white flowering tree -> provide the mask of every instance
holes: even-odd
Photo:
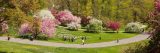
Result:
[[[94,18],[90,20],[88,25],[87,26],[87,32],[89,32],[98,33],[102,31],[102,21],[97,19],[94,19]]]
[[[129,22],[125,28],[125,32],[130,32],[137,33],[135,32],[139,33],[137,32],[143,32],[146,27],[147,26],[140,24],[142,23],[136,22],[131,22],[130,24]]]
[[[55,18],[52,14],[50,10],[44,9],[45,10],[40,10],[40,12],[38,12],[36,16],[38,16],[40,18],[44,19],[48,18],[55,19]]]

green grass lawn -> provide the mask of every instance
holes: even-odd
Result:
[[[56,34],[54,37],[48,39],[49,42],[57,42],[69,44],[74,44],[72,43],[77,44],[81,44],[82,40],[81,42],[81,38],[78,38],[75,42],[63,41],[62,38],[58,38],[57,35],[62,34],[68,34],[78,37],[82,36],[86,36],[87,38],[88,39],[84,42],[89,43],[93,43],[104,42],[111,41],[119,39],[129,38],[135,36],[139,34],[135,33],[125,33],[121,32],[117,33],[113,33],[112,31],[104,31],[101,33],[88,33],[84,32],[85,30],[86,29],[82,29],[78,31],[70,31],[66,29],[63,27],[57,27]],[[19,32],[14,31],[12,27],[11,29],[10,27],[9,34],[11,34],[11,36],[16,37],[20,35],[16,34]],[[102,39],[100,41],[99,39],[100,35]],[[121,29],[122,31],[124,30],[122,29]],[[45,41],[47,40],[42,40]]]
[[[86,36],[87,38],[86,43],[93,43],[102,42],[111,41],[119,39],[129,38],[135,36],[139,34],[135,33],[125,33],[119,32],[119,33],[105,32],[105,31],[102,33],[88,33],[84,32],[85,30],[84,29],[77,31],[71,31],[67,30],[62,27],[58,27],[60,28],[57,28],[57,34],[65,33],[66,34],[70,34],[74,36]],[[51,38],[47,41],[56,42],[70,43],[72,43],[72,42],[67,41],[63,41],[62,38],[52,37],[54,38]],[[81,42],[81,38],[78,39],[74,42],[73,43],[80,44]],[[100,41],[99,39],[100,35],[102,39]]]
[[[122,53],[124,49],[128,48],[128,46],[133,46],[137,44],[146,42],[148,41],[143,41],[130,44],[123,45],[111,47],[97,48],[68,48],[58,47],[54,47],[40,46],[34,45],[22,44],[10,42],[0,41],[0,53]]]

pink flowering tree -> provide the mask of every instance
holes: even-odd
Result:
[[[29,23],[31,24],[27,23],[22,24],[19,30],[19,32],[21,35],[29,33],[33,34],[31,35],[34,36],[36,38],[39,34],[43,34],[48,36],[46,37],[52,37],[54,34],[56,30],[55,27],[56,29],[56,25],[57,27],[59,23],[60,24],[59,20],[55,19],[54,18],[54,17],[50,11],[48,10],[40,10],[42,11],[38,12],[39,13],[34,16],[35,18],[34,17],[33,22]]]
[[[80,23],[81,22],[79,17],[73,15],[70,11],[66,10],[62,11],[61,11],[57,14],[56,19],[60,21],[62,25],[66,25],[72,22],[76,22]]]
[[[22,36],[23,35],[30,33],[33,35],[33,34],[36,34],[37,37],[37,35],[41,33],[47,35],[47,37],[52,37],[54,34],[56,30],[56,28],[55,30],[56,26],[60,23],[57,22],[57,20],[48,18],[44,19],[43,19],[39,22],[41,22],[40,26],[34,26],[37,24],[35,23],[32,24],[34,25],[27,23],[22,24],[19,30],[19,32]],[[38,31],[38,34],[37,33]],[[35,35],[34,35],[34,36],[35,36]]]
[[[30,23],[24,23],[20,26],[19,31],[19,33],[20,35],[24,35],[30,32],[31,32],[31,28],[29,24]]]
[[[106,28],[108,28],[114,31],[117,31],[117,33],[120,27],[120,23],[118,22],[112,21],[110,21],[106,23]]]
[[[38,17],[42,19],[41,22],[41,26],[40,24],[41,28],[40,26],[41,33],[47,35],[47,37],[52,37],[54,34],[56,30],[55,31],[55,27],[59,25],[60,24],[59,20],[55,19],[55,15],[52,13],[56,13],[54,14],[58,13],[55,11],[57,10],[51,9],[47,10],[41,10],[39,13]]]
[[[74,16],[73,21],[67,24],[67,26],[69,30],[73,30],[76,31],[80,29],[81,27],[80,22],[81,24],[81,18],[76,16]]]
[[[155,6],[154,4],[156,10],[160,12],[160,0],[155,0],[155,4],[154,2]]]
[[[81,22],[81,18],[76,16],[75,15],[70,23],[73,22],[80,24]]]
[[[57,24],[57,20],[50,19],[48,18],[49,19],[44,19],[43,18],[42,23],[41,27],[42,25],[41,29],[42,33],[46,35],[48,35],[48,37],[52,37],[54,34],[56,30],[56,27],[58,23]]]

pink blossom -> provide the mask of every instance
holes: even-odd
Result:
[[[81,18],[76,16],[75,15],[72,22],[74,22],[80,24],[81,22]]]
[[[41,22],[43,22],[39,25],[41,25],[40,29],[41,33],[47,35],[48,37],[52,37],[54,34],[56,30],[55,27],[59,24],[60,24],[57,20],[49,18],[45,18],[44,20],[43,18]],[[30,23],[25,23],[23,24],[22,24],[19,30],[19,33],[22,34],[26,34],[30,32],[32,31],[30,30],[34,29],[30,27],[29,24]]]
[[[160,11],[160,0],[156,0],[155,3],[155,9],[158,11]]]
[[[43,19],[42,21],[42,25],[41,29],[42,33],[48,35],[48,37],[51,37],[55,32],[55,26],[58,24],[56,23],[55,22],[53,19],[46,18],[48,19]]]
[[[61,11],[57,14],[56,19],[58,20],[63,24],[68,24],[72,22],[75,22],[80,23],[81,21],[82,20],[78,17],[73,15],[70,11],[66,10],[62,11]]]
[[[62,23],[56,19],[53,20],[56,27],[57,26]]]
[[[31,27],[30,28],[29,23],[26,23],[22,24],[19,30],[19,32],[21,35],[24,34],[29,33],[31,30],[30,31]]]

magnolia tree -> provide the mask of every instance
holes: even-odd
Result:
[[[77,30],[81,28],[80,22],[81,24],[81,18],[76,16],[74,16],[74,18],[72,19],[74,19],[71,23],[67,24],[68,29],[71,30],[77,31]]]
[[[73,15],[70,11],[66,10],[62,11],[61,11],[57,14],[56,19],[60,21],[62,25],[66,25],[72,22],[75,22],[80,23],[81,21],[82,20],[78,17]]]
[[[54,34],[56,30],[55,27],[59,24],[60,24],[58,20],[54,19],[54,16],[52,15],[50,11],[46,10],[43,10],[39,12],[38,15],[37,14],[32,23],[33,24],[27,23],[22,24],[19,30],[19,32],[21,35],[29,33],[32,33],[32,35],[36,36],[41,33],[47,35],[47,37],[52,37]]]
[[[52,19],[46,18],[48,19],[43,19],[42,22],[41,27],[42,25],[41,30],[41,32],[44,34],[48,35],[48,37],[52,37],[54,34],[56,30],[56,28],[55,30],[57,23],[55,22],[57,21]]]
[[[88,25],[87,26],[87,32],[100,33],[102,30],[102,21],[100,20],[94,19],[94,18],[90,20]]]
[[[24,23],[20,26],[19,31],[20,35],[23,35],[31,32],[31,25],[30,27],[29,23]]]
[[[120,23],[119,22],[111,21],[106,23],[106,28],[108,28],[114,31],[117,31],[117,33],[120,27]]]
[[[57,25],[57,21],[53,19],[48,18],[41,20],[41,22],[40,27],[34,26],[32,26],[36,24],[31,25],[28,23],[26,23],[22,24],[19,30],[19,33],[22,35],[30,33],[34,34],[34,36],[40,34],[41,33],[47,35],[47,37],[52,37],[54,34],[56,30],[57,29],[55,29]]]
[[[57,20],[55,18],[52,13],[54,13],[50,10],[41,10],[39,13],[39,14],[38,18],[39,16],[42,20],[41,19],[42,24],[41,22],[41,28],[40,28],[42,33],[46,35],[48,35],[48,37],[52,37],[53,36],[55,31],[56,31],[55,27],[59,24],[61,23]]]

